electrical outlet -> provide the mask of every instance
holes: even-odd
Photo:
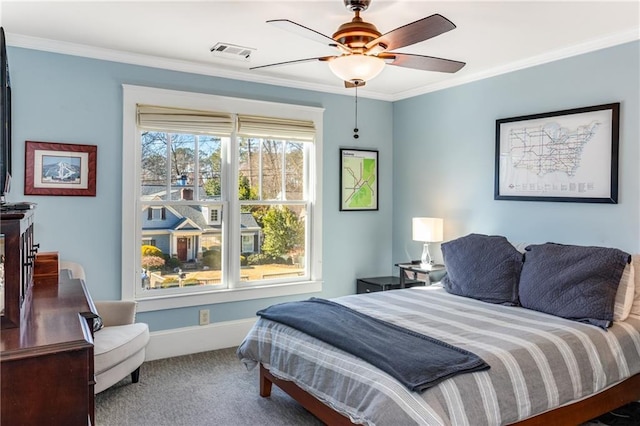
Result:
[[[207,309],[203,309],[199,311],[199,325],[208,325],[210,322],[210,311]]]

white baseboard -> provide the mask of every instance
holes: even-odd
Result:
[[[246,319],[216,323],[205,326],[195,326],[154,332],[150,333],[150,340],[146,349],[146,361],[154,360],[231,347],[238,346],[242,341],[258,318]]]

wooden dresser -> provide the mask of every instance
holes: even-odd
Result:
[[[25,314],[30,305],[28,301],[33,281],[33,263],[39,247],[34,241],[34,212],[30,210],[20,211],[10,210],[0,212],[0,262],[2,266],[1,275],[2,279],[0,283],[2,286],[0,304],[0,325],[1,329],[19,327],[21,319]]]
[[[95,308],[83,280],[71,279],[68,271],[62,270],[58,280],[42,279],[36,276],[27,284],[21,309],[22,313],[18,327],[3,328],[0,334],[0,424],[5,425],[94,425],[94,364],[92,328]],[[15,282],[15,277],[5,275],[5,285]],[[7,258],[16,253],[5,252]],[[3,232],[9,229],[3,227]]]

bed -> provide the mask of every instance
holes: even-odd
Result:
[[[474,425],[534,424],[576,425],[632,401],[640,400],[640,315],[630,314],[622,321],[615,321],[608,329],[521,307],[496,304],[454,294],[440,285],[340,297],[331,300],[351,309],[442,341],[476,354],[490,365],[490,369],[452,377],[421,393],[412,392],[388,374],[357,357],[281,323],[260,318],[238,349],[238,356],[248,368],[260,367],[260,395],[269,397],[272,384],[276,384],[326,424],[405,425]]]

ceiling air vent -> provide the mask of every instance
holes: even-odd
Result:
[[[210,50],[214,56],[222,58],[233,59],[238,60],[249,61],[251,54],[257,49],[253,48],[240,46],[228,43],[223,43],[219,42],[214,45]]]

